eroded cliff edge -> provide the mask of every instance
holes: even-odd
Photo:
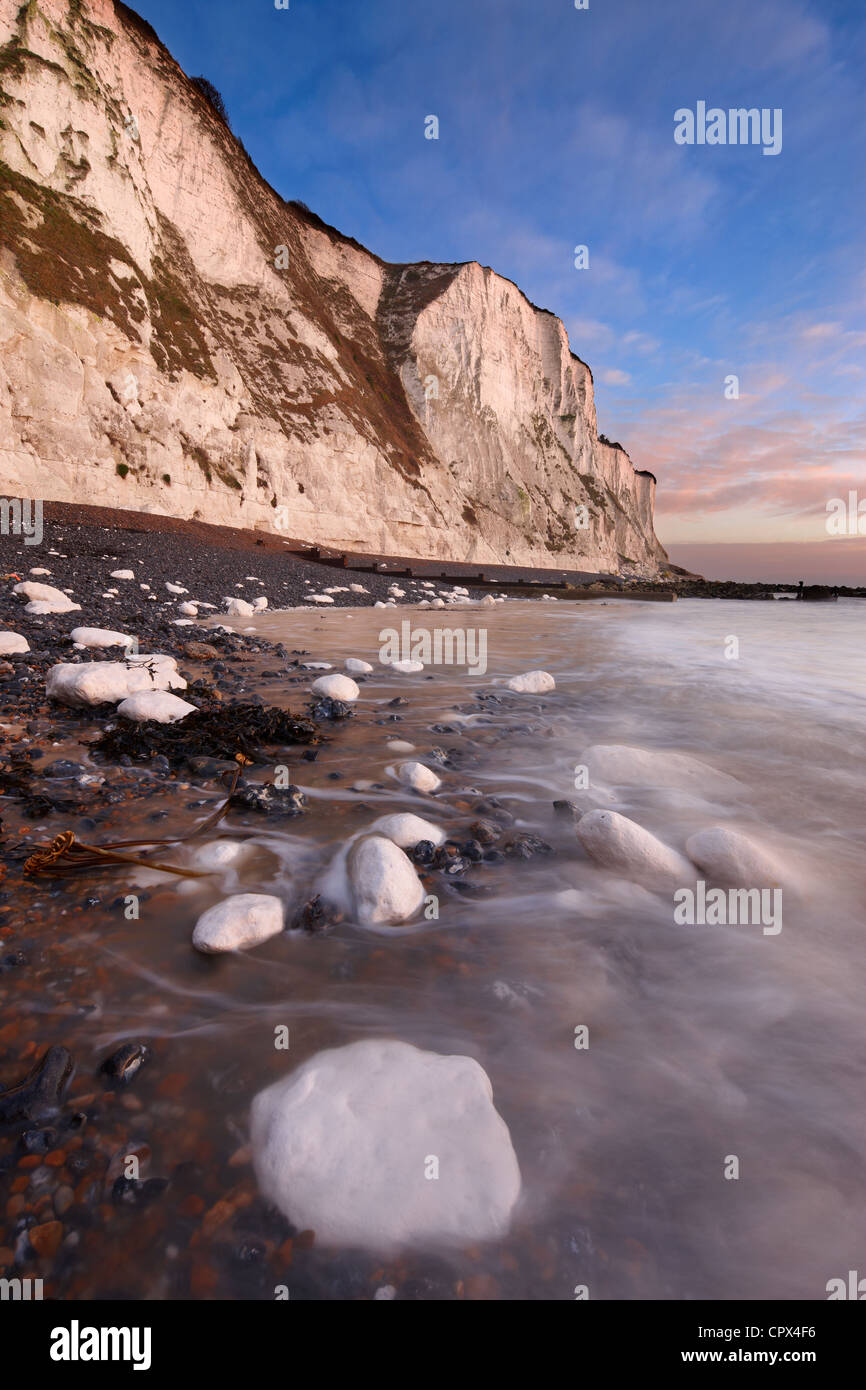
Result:
[[[667,559],[653,532],[654,478],[635,469],[623,450],[598,439],[590,368],[571,352],[562,322],[534,306],[515,285],[479,264],[391,266],[268,187],[226,126],[143,20],[114,0],[0,0],[0,491],[5,495],[97,503],[274,531],[330,545],[377,552],[654,575]]]

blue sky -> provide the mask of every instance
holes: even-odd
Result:
[[[762,547],[826,541],[826,501],[858,487],[866,497],[864,378],[866,367],[866,83],[866,2],[860,0],[594,0],[581,12],[569,0],[292,0],[286,11],[265,0],[138,0],[137,6],[190,75],[204,74],[222,91],[235,129],[265,177],[287,198],[295,197],[388,260],[480,260],[516,281],[533,302],[556,311],[566,324],[573,349],[593,367],[600,428],[658,476],[657,530],[671,550],[748,542],[756,564]],[[766,157],[759,146],[679,146],[674,141],[674,111],[701,102],[720,107],[782,108],[782,153]],[[574,269],[575,245],[589,247],[589,268]],[[439,141],[424,139],[424,120],[439,117]],[[739,377],[739,399],[725,399],[725,377]]]

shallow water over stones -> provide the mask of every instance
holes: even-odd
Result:
[[[291,820],[235,809],[209,837],[245,841],[213,879],[167,882],[164,875],[118,871],[28,889],[26,928],[14,936],[25,963],[3,974],[2,1086],[23,1078],[46,1044],[68,1046],[76,1066],[62,1109],[33,1123],[52,1148],[7,1133],[0,1145],[7,1249],[18,1249],[21,1271],[46,1275],[60,1297],[272,1297],[280,1284],[295,1298],[369,1298],[387,1284],[401,1297],[572,1299],[579,1284],[594,1298],[824,1298],[826,1280],[858,1266],[865,1149],[862,919],[863,611],[852,599],[806,615],[799,605],[689,601],[674,605],[513,603],[484,609],[264,613],[255,630],[339,671],[349,655],[372,663],[349,718],[332,720],[312,762],[295,746],[282,760],[307,806]],[[393,1038],[431,1051],[475,1057],[489,1076],[520,1165],[523,1191],[507,1236],[470,1248],[383,1255],[322,1246],[312,1233],[295,1231],[258,1195],[247,1139],[252,1098],[320,1050],[371,1038]],[[785,901],[783,930],[771,937],[758,926],[677,926],[670,894],[603,867],[581,849],[569,803],[628,816],[681,855],[690,836],[719,823],[754,837],[797,870],[798,893]],[[359,927],[347,902],[312,920],[330,929],[284,933],[243,954],[205,958],[190,945],[196,918],[228,892],[273,893],[285,899],[287,921],[337,880],[326,872],[352,839],[399,811],[440,824],[458,847],[413,857],[440,915],[380,934]],[[407,676],[378,665],[379,631],[409,616],[414,624],[485,627],[489,668],[483,676],[446,666]],[[627,784],[582,783],[583,753],[599,744],[677,751],[725,774],[695,786],[678,763]],[[218,804],[221,790],[181,773],[188,790],[162,803],[158,793],[125,806],[124,835],[180,833]],[[251,693],[301,714],[317,671],[263,676],[250,669]],[[149,1060],[126,1085],[99,1069],[125,1042],[150,1048]],[[412,792],[395,772],[408,757],[434,769],[442,784],[432,794]],[[506,690],[506,679],[539,668],[555,677],[556,690],[537,695]],[[57,1251],[33,1259],[25,1232],[61,1220]],[[127,894],[140,895],[139,919],[124,917]],[[195,842],[176,850],[172,862],[193,863]],[[55,754],[90,764],[74,742]],[[723,655],[730,633],[741,643],[737,662]],[[140,1161],[131,1186],[122,1161],[131,1153]],[[725,1179],[730,1156],[739,1158],[740,1179]],[[127,771],[134,781],[154,776],[148,766]]]

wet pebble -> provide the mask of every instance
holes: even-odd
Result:
[[[125,1086],[130,1083],[150,1056],[150,1049],[142,1042],[129,1042],[124,1044],[102,1062],[99,1071],[113,1083]]]

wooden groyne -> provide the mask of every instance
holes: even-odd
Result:
[[[292,553],[302,558],[356,573],[374,573],[400,579],[437,580],[517,597],[539,598],[546,593],[561,600],[571,601],[615,598],[659,602],[673,602],[677,596],[672,590],[641,589],[636,585],[624,587],[612,577],[598,572],[538,569],[531,567],[490,565],[479,566],[460,562],[413,559],[338,551],[313,545],[292,546]]]

